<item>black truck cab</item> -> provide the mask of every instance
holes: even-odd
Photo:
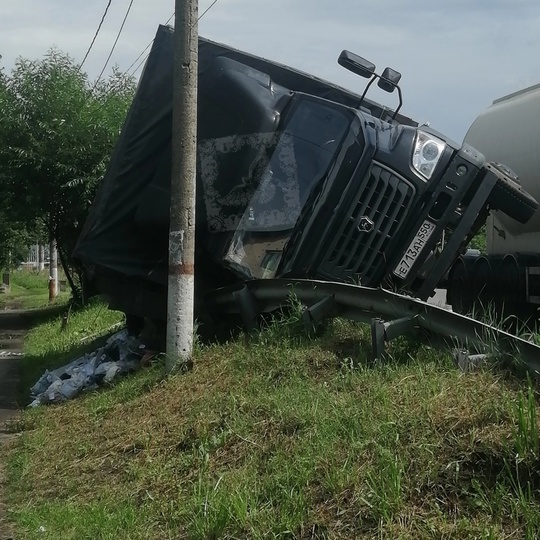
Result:
[[[401,124],[388,116],[386,121],[373,116],[367,107],[353,107],[302,92],[286,91],[268,79],[265,84],[253,85],[253,70],[235,62],[218,58],[215,69],[220,70],[220,82],[231,92],[224,97],[220,92],[213,100],[228,102],[230,95],[242,95],[244,108],[248,102],[252,120],[273,109],[275,121],[271,131],[250,131],[244,134],[237,125],[234,133],[200,142],[200,174],[206,208],[205,222],[214,235],[229,229],[220,246],[213,245],[212,252],[221,264],[245,279],[281,277],[304,277],[354,282],[367,286],[406,289],[425,299],[429,296],[453,259],[465,246],[487,216],[486,198],[492,185],[483,190],[484,199],[473,204],[476,193],[486,182],[483,157],[471,148],[461,148],[429,128]],[[243,174],[237,174],[231,182],[226,179],[231,169],[220,162],[219,149],[230,159],[232,154],[238,166],[244,159]],[[215,204],[219,187],[230,186],[230,191]],[[259,73],[257,80],[262,81],[265,74]],[[262,109],[255,114],[257,103]],[[235,81],[223,84],[229,77]]]

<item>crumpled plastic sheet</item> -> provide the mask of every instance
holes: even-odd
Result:
[[[74,360],[68,364],[53,371],[46,371],[30,390],[32,401],[29,406],[34,407],[50,403],[56,403],[71,399],[84,391],[93,390],[104,384],[109,383],[118,376],[137,370],[140,365],[140,361],[146,350],[145,345],[137,338],[128,335],[127,328],[110,337],[102,348]]]

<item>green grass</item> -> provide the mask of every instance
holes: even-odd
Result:
[[[53,305],[62,305],[67,303],[70,297],[70,293],[66,291],[59,292],[58,296],[53,302],[49,302],[48,277],[48,271],[37,272],[24,269],[26,270],[18,270],[11,273],[11,284],[10,293],[0,294],[0,309],[39,309]]]
[[[21,420],[22,431],[7,460],[9,506],[19,537],[27,539],[247,539],[454,538],[464,539],[535,538],[540,526],[540,477],[537,390],[533,384],[490,369],[461,374],[448,355],[406,339],[392,343],[388,362],[372,364],[368,359],[370,337],[367,327],[335,319],[318,338],[310,338],[298,332],[297,317],[272,324],[259,334],[220,345],[197,346],[193,370],[164,380],[159,362],[113,386],[59,406],[26,411]],[[37,354],[49,355],[49,347],[63,354],[73,346],[54,335],[54,326],[31,334],[27,345]],[[80,326],[88,331],[93,325],[91,316]]]
[[[48,289],[49,271],[45,270],[39,272],[26,269],[23,269],[12,272],[11,277],[13,283],[27,290],[37,290]]]

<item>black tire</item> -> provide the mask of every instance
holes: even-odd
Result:
[[[463,314],[469,313],[472,303],[471,299],[472,295],[469,289],[465,285],[470,282],[467,266],[461,257],[455,261],[449,272],[447,287],[447,303],[452,306],[453,311]]]
[[[516,176],[504,166],[496,163],[487,163],[486,168],[494,173],[499,178],[493,189],[488,201],[491,209],[498,210],[509,216],[511,218],[523,224],[528,222],[533,216],[538,208],[539,204],[529,193],[524,190],[518,182]],[[515,176],[515,179],[510,176],[509,173]]]

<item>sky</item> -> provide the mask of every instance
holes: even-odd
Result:
[[[540,82],[540,3],[535,0],[362,0],[219,0],[200,20],[199,31],[202,36],[303,70],[360,93],[366,81],[340,67],[336,60],[342,50],[347,49],[375,63],[379,73],[388,65],[400,72],[404,104],[401,112],[421,123],[425,122],[460,143],[470,124],[494,99]],[[0,0],[0,64],[8,71],[12,69],[17,57],[40,59],[53,45],[81,63],[109,0]],[[132,7],[106,73],[116,64],[122,70],[127,70],[154,37],[158,25],[166,22],[174,12],[174,0],[133,0]],[[96,78],[103,68],[131,0],[113,0],[100,33],[84,67],[91,79]],[[376,90],[368,96],[390,106],[397,104],[397,97]],[[214,0],[199,0],[199,14],[209,7]]]

